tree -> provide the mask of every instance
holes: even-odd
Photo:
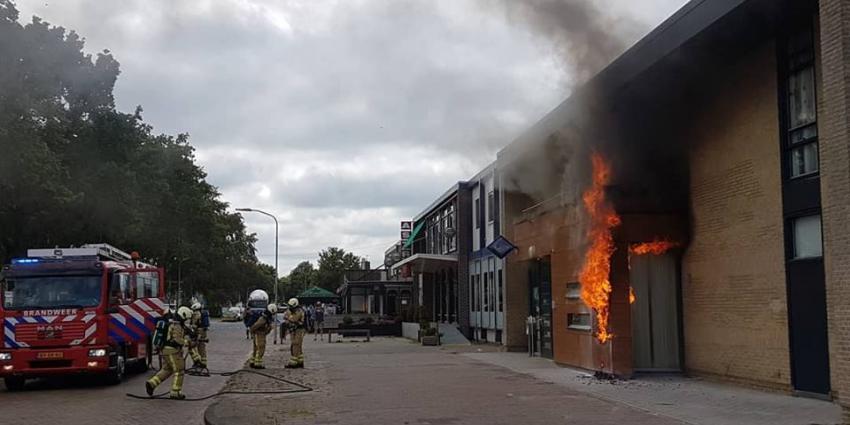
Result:
[[[316,285],[317,272],[313,265],[308,261],[303,261],[296,266],[290,273],[288,277],[290,285],[290,289],[293,293],[292,296],[296,295],[302,291]]]
[[[112,90],[120,73],[119,64],[107,50],[93,56],[84,52],[84,41],[74,32],[49,24],[36,17],[29,24],[20,25],[15,5],[9,0],[0,1],[0,89],[0,264],[15,256],[24,256],[27,248],[77,245],[95,242],[108,242],[126,250],[137,250],[148,260],[166,268],[169,293],[175,293],[179,270],[183,292],[203,294],[212,306],[244,299],[249,289],[272,289],[274,269],[258,262],[255,253],[256,235],[247,233],[241,215],[229,213],[217,189],[206,181],[206,174],[196,163],[188,135],[153,134],[151,125],[144,123],[140,106],[131,115],[115,110]]]
[[[317,277],[318,286],[333,292],[342,284],[344,272],[347,270],[360,270],[361,258],[340,248],[334,247],[329,247],[319,253]]]

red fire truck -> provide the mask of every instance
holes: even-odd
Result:
[[[9,390],[22,390],[27,378],[67,374],[92,373],[104,375],[113,383],[121,382],[127,370],[146,370],[151,361],[151,335],[157,320],[167,312],[167,305],[164,299],[164,269],[138,261],[137,254],[130,255],[107,244],[90,244],[75,248],[30,249],[27,258],[15,259],[3,268],[0,280],[0,317],[3,323],[3,342],[0,346],[0,374]]]

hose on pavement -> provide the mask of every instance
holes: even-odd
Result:
[[[260,390],[256,391],[248,390],[224,390],[201,397],[193,398],[173,399],[169,397],[169,391],[151,396],[126,393],[126,396],[134,399],[155,400],[186,401],[204,401],[218,396],[230,394],[253,395],[285,394],[294,393],[300,393],[313,391],[313,388],[300,383],[266,373],[248,369],[238,369],[238,370],[226,372],[212,372],[206,371],[206,374],[198,373],[192,373],[193,376],[199,376],[208,377],[213,375],[226,377],[236,375],[242,373],[248,373],[261,376],[297,387],[293,389],[277,390]]]

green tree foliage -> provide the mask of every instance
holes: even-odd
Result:
[[[26,26],[18,23],[18,12],[11,0],[0,0],[0,191],[0,261],[7,262],[12,256],[24,256],[27,248],[77,245],[94,242],[108,242],[126,250],[138,250],[144,257],[167,268],[169,282],[176,282],[179,273],[186,293],[200,292],[213,304],[242,300],[250,288],[272,289],[273,268],[258,263],[254,250],[255,236],[247,233],[241,216],[229,213],[216,188],[205,181],[206,174],[195,162],[194,151],[186,134],[174,136],[157,134],[143,121],[141,106],[132,115],[115,110],[112,90],[119,75],[119,64],[107,50],[94,56],[83,51],[84,41],[75,33],[34,18]]]
[[[331,291],[335,291],[342,283],[345,270],[360,270],[361,258],[340,248],[334,247],[330,247],[319,252],[317,276],[316,278],[318,286]]]
[[[317,284],[317,271],[309,261],[303,261],[296,266],[290,273],[288,277],[289,286],[286,292],[289,297],[295,296],[302,291]]]

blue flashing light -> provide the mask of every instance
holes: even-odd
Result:
[[[12,260],[12,264],[33,264],[38,263],[41,261],[39,259],[35,258],[22,258],[20,259],[14,259]]]

